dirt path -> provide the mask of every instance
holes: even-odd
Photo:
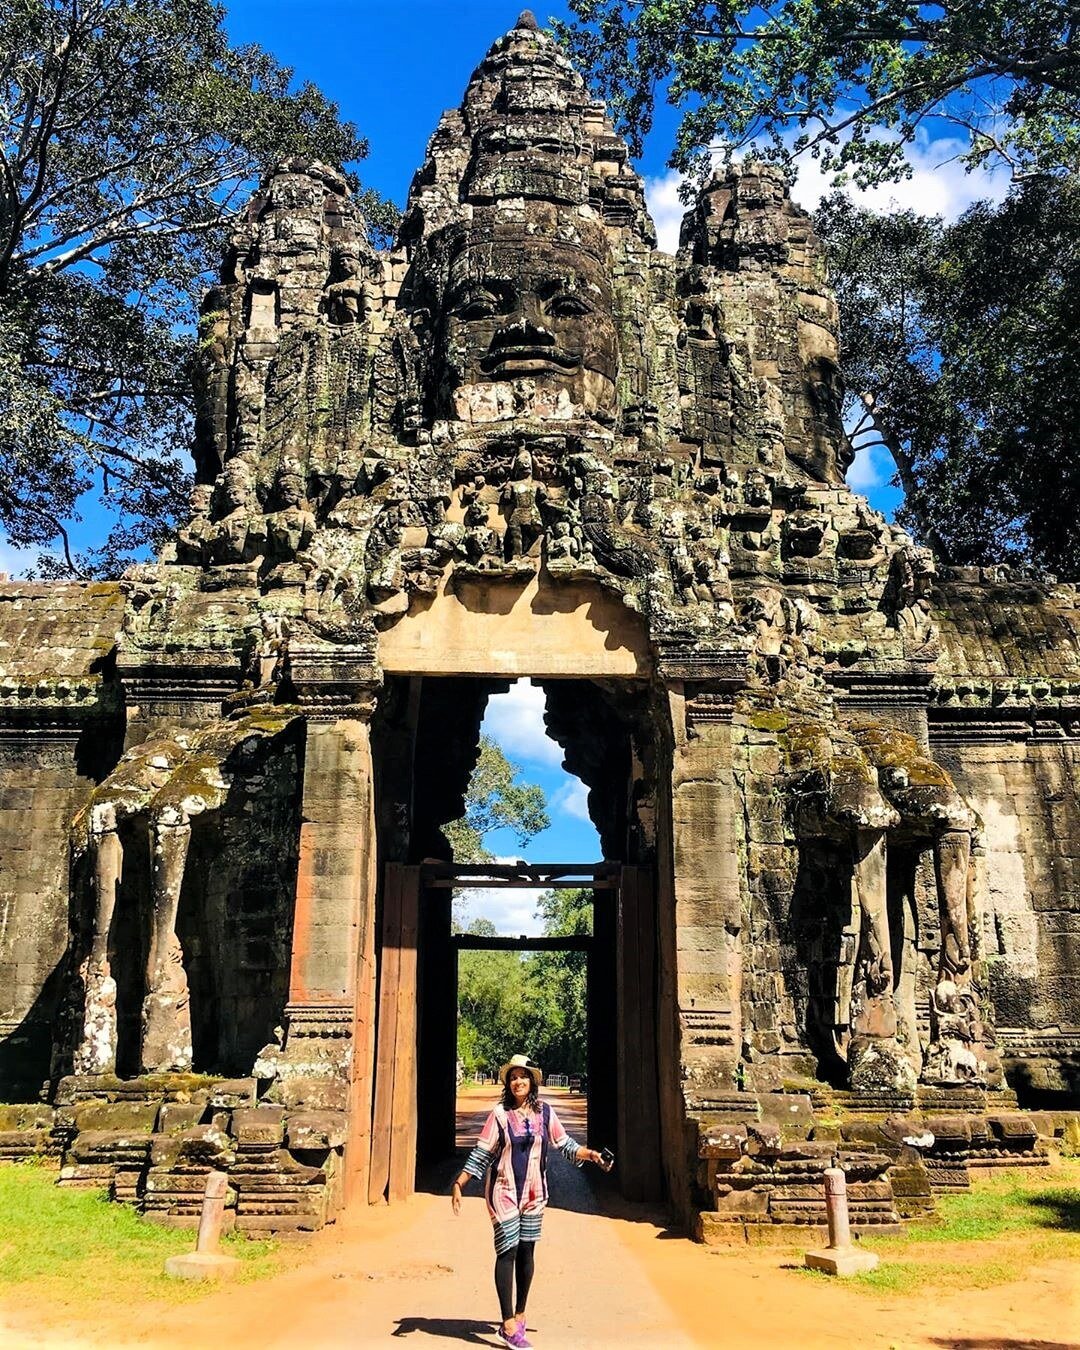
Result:
[[[959,1350],[1080,1350],[1080,1310],[1076,1271],[1061,1261],[1017,1272],[1017,1283],[925,1299],[881,1297],[796,1272],[797,1254],[773,1250],[712,1252],[669,1233],[659,1214],[607,1197],[556,1155],[549,1170],[552,1200],[537,1258],[537,1274],[529,1311],[530,1337],[539,1350],[593,1350],[640,1347],[811,1350],[855,1345],[873,1350],[955,1347]],[[468,1194],[456,1220],[446,1195],[452,1162],[445,1176],[405,1205],[361,1211],[296,1249],[296,1266],[265,1282],[221,1290],[148,1323],[145,1311],[118,1308],[109,1325],[77,1330],[61,1326],[26,1301],[0,1309],[0,1343],[5,1347],[143,1346],[166,1350],[227,1344],[231,1350],[335,1350],[346,1347],[454,1344],[496,1346],[490,1228],[481,1198]],[[462,1103],[463,1110],[481,1117],[491,1090]],[[557,1106],[572,1132],[581,1128],[572,1105],[561,1100]]]

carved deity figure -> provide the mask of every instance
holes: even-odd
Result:
[[[189,522],[178,530],[176,552],[178,563],[200,566],[206,563],[214,527],[211,517],[211,508],[214,490],[212,485],[197,483],[192,489],[190,501],[191,515]]]
[[[254,562],[264,554],[266,543],[266,524],[255,495],[252,471],[243,459],[235,459],[226,466],[215,488],[215,498],[217,522],[209,538],[208,552],[211,562],[230,564]]]
[[[533,457],[528,450],[520,450],[514,459],[509,478],[502,491],[502,500],[507,512],[507,526],[505,534],[505,554],[507,561],[516,561],[533,553],[544,533],[544,522],[541,509],[547,498],[547,489],[533,477]]]
[[[268,556],[275,561],[289,561],[309,545],[315,533],[316,525],[315,516],[307,499],[304,475],[298,462],[291,457],[284,459],[275,477],[274,496],[279,508],[266,518]]]
[[[324,308],[330,323],[339,326],[353,325],[361,322],[367,317],[370,307],[370,289],[365,280],[359,249],[353,243],[335,250],[330,277],[324,291]]]

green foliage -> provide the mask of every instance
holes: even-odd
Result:
[[[484,845],[485,835],[500,828],[511,828],[522,847],[550,825],[542,789],[538,785],[517,782],[521,767],[507,759],[500,746],[486,734],[480,738],[478,759],[471,774],[465,797],[466,815],[444,827],[444,833],[452,846],[454,861],[461,863],[478,863],[492,860],[493,855]]]
[[[164,1276],[163,1267],[166,1257],[193,1249],[193,1233],[160,1227],[138,1215],[130,1206],[110,1202],[104,1192],[58,1189],[55,1168],[35,1164],[0,1164],[0,1211],[5,1216],[0,1237],[0,1290],[32,1285],[38,1295],[48,1294],[50,1306],[88,1319],[106,1316],[117,1302],[157,1302],[162,1306],[199,1297],[199,1287]],[[227,1250],[244,1261],[243,1279],[260,1278],[274,1272],[274,1243],[225,1238]]]
[[[588,985],[587,954],[583,951],[537,951],[529,954],[525,962],[527,987],[531,996],[527,1001],[525,1035],[530,1054],[549,1072],[580,1074],[587,1072],[587,997]],[[550,936],[584,936],[592,933],[592,890],[551,890],[538,899],[537,915],[543,920],[543,933]]]
[[[466,1073],[496,1069],[514,1053],[527,1053],[549,1073],[584,1073],[587,1068],[587,973],[585,952],[531,952],[524,956],[514,951],[479,951],[461,951],[458,969],[459,1022],[458,1053]],[[539,898],[537,912],[547,936],[581,936],[592,932],[592,891],[549,891]],[[466,931],[494,936],[494,925],[485,920],[475,920]]]
[[[851,175],[859,185],[898,179],[910,173],[904,153],[928,119],[946,119],[966,143],[968,164],[1004,160],[1016,175],[1075,169],[1080,148],[1080,58],[1074,7],[1045,0],[913,3],[908,0],[778,0],[762,6],[721,0],[569,0],[580,23],[555,27],[579,63],[589,70],[636,154],[651,126],[657,89],[666,88],[669,101],[684,110],[671,163],[686,174],[706,174],[713,154],[747,150],[784,163],[803,150],[820,159],[826,169]]]
[[[1074,179],[1044,178],[1017,184],[1000,207],[978,202],[953,225],[908,212],[881,217],[836,194],[822,202],[814,222],[825,240],[841,313],[842,364],[858,422],[855,444],[883,442],[892,453],[906,498],[900,519],[933,546],[941,559],[961,565],[1028,561],[1061,575],[1080,576],[1080,541],[1072,524],[1080,510],[1080,327],[1080,187]]]
[[[345,166],[364,157],[368,146],[313,84],[292,88],[292,72],[256,46],[232,48],[222,27],[224,8],[210,0],[0,0],[0,460],[0,523],[14,544],[63,548],[62,571],[116,570],[133,549],[158,543],[187,494],[185,448],[190,439],[193,317],[235,214],[273,163],[294,154]],[[67,525],[78,517],[78,496],[95,482],[119,524],[103,548],[75,558],[68,547]],[[370,194],[364,200],[377,233],[389,229],[394,210]]]

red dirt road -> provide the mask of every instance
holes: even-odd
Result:
[[[1017,1283],[926,1298],[879,1296],[797,1272],[798,1254],[774,1249],[709,1251],[667,1231],[661,1215],[596,1193],[587,1178],[555,1156],[549,1170],[553,1204],[546,1217],[529,1312],[530,1338],[538,1350],[633,1350],[637,1347],[812,1350],[856,1346],[863,1350],[1076,1350],[1080,1335],[1077,1272],[1062,1261],[1017,1272]],[[405,1205],[361,1210],[287,1254],[283,1272],[272,1279],[209,1293],[197,1301],[149,1316],[145,1308],[118,1308],[106,1324],[81,1329],[60,1323],[26,1291],[0,1308],[0,1345],[6,1347],[152,1347],[163,1350],[226,1346],[231,1350],[343,1350],[355,1347],[497,1346],[490,1229],[482,1199],[469,1193],[456,1219],[444,1187],[441,1193],[420,1193]],[[472,1090],[458,1106],[475,1128],[490,1103],[492,1090]],[[561,1094],[551,1093],[570,1131],[583,1138],[575,1107]]]

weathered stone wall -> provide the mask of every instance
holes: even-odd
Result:
[[[3,582],[0,586],[0,1095],[35,1095],[49,1076],[52,1047],[65,985],[64,958],[69,936],[69,841],[71,820],[99,778],[119,756],[119,726],[116,691],[109,675],[124,601],[117,585],[49,585]]]
[[[989,991],[999,1028],[1043,1030],[1080,1025],[1080,743],[1070,741],[1024,741],[939,745],[937,752],[983,820],[986,857],[986,906],[983,916],[983,941],[989,975]]]

